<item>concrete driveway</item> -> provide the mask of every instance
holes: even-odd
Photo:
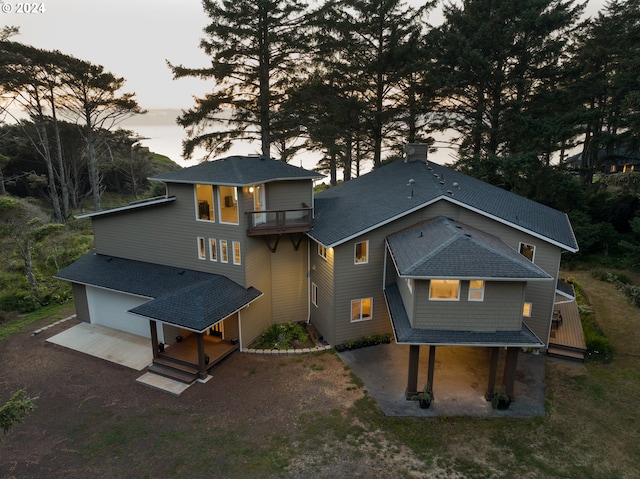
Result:
[[[486,348],[458,347],[437,347],[436,352],[436,361],[434,375],[434,400],[429,409],[420,409],[416,401],[406,401],[404,394],[407,383],[409,345],[384,344],[376,346],[343,352],[337,354],[363,381],[368,392],[376,401],[387,416],[407,416],[422,417],[451,416],[506,417],[532,417],[545,415],[545,356],[520,352],[518,359],[518,368],[515,387],[516,398],[508,410],[494,410],[484,397],[488,383],[490,350]],[[426,382],[427,372],[428,347],[421,347],[420,354],[418,389],[422,388]],[[502,374],[504,352],[501,352],[497,381],[499,385]]]

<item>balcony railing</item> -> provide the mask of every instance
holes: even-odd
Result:
[[[287,233],[304,232],[310,231],[312,224],[312,208],[297,208],[299,209],[275,210],[267,210],[246,212],[248,225],[247,232],[248,236],[255,236]]]

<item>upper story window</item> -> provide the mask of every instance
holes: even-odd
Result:
[[[206,247],[205,238],[203,237],[199,237],[197,238],[198,246],[198,258],[203,260],[206,259]]]
[[[237,224],[239,223],[238,198],[237,188],[232,186],[218,186],[218,200],[220,211],[220,222],[224,223]]]
[[[318,255],[322,257],[323,259],[327,260],[327,248],[322,245],[319,242],[318,244]]]
[[[241,247],[240,242],[236,241],[232,241],[233,249],[233,264],[238,265],[242,264],[241,263]]]
[[[220,254],[221,262],[224,263],[228,263],[228,252],[227,241],[225,240],[220,240]]]
[[[460,280],[431,280],[430,283],[429,300],[453,301],[458,301],[460,297]]]
[[[217,246],[216,239],[210,238],[209,241],[210,261],[216,262],[217,260]]]
[[[523,306],[523,316],[526,317],[531,317],[532,311],[532,303],[530,302],[525,302]]]
[[[484,292],[485,282],[482,280],[471,280],[469,283],[469,288],[468,301],[484,301]]]
[[[196,217],[198,220],[209,221],[215,221],[214,206],[214,197],[213,193],[214,187],[211,185],[199,185],[195,185],[196,207]]]
[[[355,244],[354,257],[354,264],[361,264],[368,263],[368,260],[369,240],[361,242]]]
[[[535,254],[535,246],[530,244],[524,243],[521,242],[519,246],[519,252],[528,259],[532,262],[534,262]]]

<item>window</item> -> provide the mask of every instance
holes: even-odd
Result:
[[[238,201],[237,188],[229,186],[219,186],[218,188],[219,198],[218,198],[220,210],[220,221],[224,223],[239,224],[238,209]]]
[[[364,299],[351,300],[351,322],[355,322],[372,319],[372,298],[362,298]]]
[[[227,241],[225,240],[221,240],[220,243],[220,252],[221,262],[224,263],[228,263],[228,258]]]
[[[532,303],[528,302],[525,302],[523,308],[523,316],[526,317],[531,317],[532,309]]]
[[[322,257],[323,259],[327,260],[327,248],[326,248],[322,245],[319,242],[318,245],[318,255]]]
[[[199,237],[197,238],[198,246],[198,255],[199,259],[203,260],[206,259],[206,247],[205,238],[203,237]]]
[[[214,221],[215,219],[214,212],[213,185],[195,185],[196,207],[196,217],[198,220],[209,221]]]
[[[535,252],[535,246],[533,245],[528,244],[524,243],[520,243],[519,250],[520,254],[521,254],[526,257],[529,261],[534,262]]]
[[[210,238],[209,241],[210,261],[212,261],[216,262],[217,260],[217,250],[216,239],[214,239]]]
[[[318,293],[318,288],[316,284],[312,282],[311,287],[311,301],[313,305],[317,307],[318,305],[317,297]]]
[[[460,284],[460,280],[431,280],[430,285],[429,300],[441,300],[445,301],[450,300],[456,301],[459,300]]]
[[[233,264],[238,265],[242,264],[241,263],[241,249],[240,242],[237,241],[233,241]]]
[[[469,283],[469,288],[468,301],[484,301],[484,286],[485,284],[483,280],[471,280]]]
[[[355,264],[363,264],[368,262],[368,241],[363,241],[365,242],[360,242],[355,244],[355,255],[354,260]]]

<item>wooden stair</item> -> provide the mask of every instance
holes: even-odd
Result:
[[[152,364],[148,367],[148,371],[183,383],[190,384],[198,379],[198,369],[193,366],[184,363],[180,361],[176,361],[169,358],[164,358],[160,357],[154,359]]]
[[[551,357],[559,358],[573,361],[584,362],[585,354],[585,349],[581,348],[564,345],[556,344],[550,344],[547,350],[547,355]]]

